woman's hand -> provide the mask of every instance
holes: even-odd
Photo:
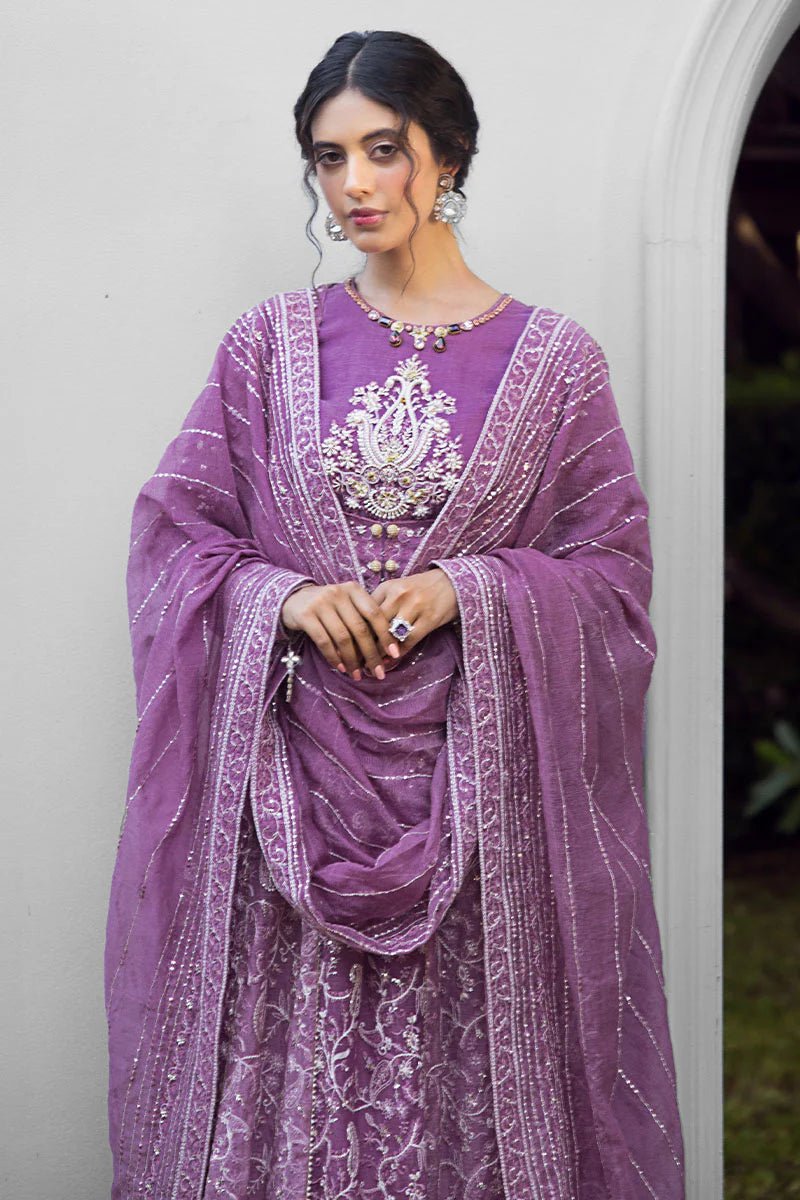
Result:
[[[287,631],[302,630],[312,639],[330,665],[360,680],[363,667],[381,679],[400,657],[410,651],[430,632],[458,616],[456,593],[446,573],[438,567],[426,571],[381,583],[371,594],[355,581],[326,585],[306,584],[287,598],[281,610],[281,619]],[[399,646],[389,631],[389,622],[397,613],[416,627]]]
[[[401,656],[406,654],[433,630],[458,617],[458,607],[456,593],[448,576],[441,568],[435,567],[426,571],[382,582],[371,594],[372,600],[378,604],[388,623],[395,615],[399,615],[406,621],[414,625],[414,630],[400,644]]]
[[[286,631],[302,630],[313,640],[326,660],[333,668],[352,673],[355,680],[361,680],[361,667],[366,665],[379,679],[384,677],[383,660],[400,656],[400,649],[388,629],[390,617],[361,585],[353,581],[325,585],[307,584],[290,594],[283,604],[280,616]]]

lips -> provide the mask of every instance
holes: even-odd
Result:
[[[349,216],[352,218],[363,216],[368,216],[383,215],[382,210],[377,210],[369,208],[356,208],[350,211]]]

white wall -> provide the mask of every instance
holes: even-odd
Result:
[[[0,1192],[17,1200],[98,1200],[109,1193],[102,957],[106,902],[125,790],[135,716],[123,585],[132,500],[204,382],[218,340],[236,314],[274,290],[307,285],[317,256],[303,232],[308,210],[292,128],[292,107],[310,69],[340,32],[394,24],[375,4],[268,6],[244,0],[214,4],[6,2],[1,102],[11,118],[3,150],[7,243],[3,266],[5,539],[3,599],[7,682],[3,754],[2,905],[5,929],[0,1027],[3,1031]],[[576,315],[604,345],[635,458],[641,462],[643,187],[650,137],[674,61],[706,0],[617,0],[612,6],[572,0],[556,5],[462,4],[456,14],[411,0],[396,26],[427,38],[454,62],[473,91],[483,130],[469,185],[464,251],[470,266],[499,289]],[[317,281],[339,278],[360,259],[325,237],[320,220],[316,232],[326,251]]]

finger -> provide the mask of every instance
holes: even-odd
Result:
[[[334,669],[338,669],[338,664],[342,662],[348,673],[358,669],[359,662],[357,652],[348,631],[332,608],[325,608],[320,613],[307,615],[306,624],[306,631],[313,640],[327,661]]]
[[[363,664],[371,671],[382,665],[382,650],[369,619],[363,615],[358,606],[368,603],[368,597],[355,595],[351,593],[341,598],[337,604],[337,614],[345,624],[363,660]]]
[[[373,595],[366,592],[353,592],[350,598],[353,604],[369,623],[378,646],[378,650],[381,657],[389,656],[393,659],[399,657],[399,647],[394,637],[389,630],[389,618],[387,614],[375,600]]]
[[[430,631],[432,627],[429,621],[425,617],[424,613],[418,611],[410,597],[405,597],[400,603],[398,612],[398,600],[393,606],[395,610],[389,618],[390,623],[393,616],[399,615],[405,624],[414,628],[401,640],[397,640],[400,650],[400,655],[404,657],[408,655]]]
[[[417,625],[419,619],[423,619],[423,608],[424,600],[408,586],[396,585],[392,592],[387,593],[379,605],[387,620],[387,628],[395,617],[399,617],[404,623]]]

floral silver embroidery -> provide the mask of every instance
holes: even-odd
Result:
[[[401,362],[380,387],[376,381],[355,389],[348,402],[355,406],[342,425],[333,420],[321,445],[324,467],[336,491],[342,495],[345,506],[389,519],[410,515],[423,518],[456,487],[463,464],[460,435],[450,438],[450,423],[443,414],[456,414],[456,399],[442,390],[432,391],[428,376],[429,366],[415,354]]]

